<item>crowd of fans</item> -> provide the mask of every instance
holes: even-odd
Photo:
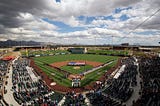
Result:
[[[86,104],[85,105],[85,100],[84,96],[80,93],[81,94],[77,94],[73,91],[74,92],[70,92],[66,93],[65,97],[66,97],[65,101],[63,105],[66,106],[85,106]]]
[[[120,73],[119,77],[115,78],[114,77],[107,80],[107,83],[105,87],[104,86],[102,83],[102,85],[103,87],[100,87],[93,92],[88,93],[87,96],[89,99],[92,105],[99,106],[120,106],[126,101],[130,98],[133,92],[133,87],[137,86],[137,77],[136,77],[138,73],[137,70],[137,66],[136,61],[135,59],[130,57],[131,58],[126,58],[121,61],[121,65],[123,66],[124,64],[125,66],[124,70]]]
[[[133,87],[134,85],[135,87],[137,83],[136,79],[137,71],[137,67],[134,63],[134,59],[132,58],[129,58],[122,60],[122,64],[126,65],[125,66],[124,70],[118,78],[116,80],[115,78],[111,79],[107,82],[108,86],[104,91],[105,93],[109,95],[113,98],[117,99],[123,102],[127,101],[131,96],[133,92],[132,86]]]
[[[62,98],[63,97],[60,93],[59,95],[56,93],[57,96],[55,98],[55,92],[51,91],[48,87],[48,86],[44,84],[44,82],[40,79],[33,81],[29,73],[26,68],[29,64],[29,61],[26,59],[19,59],[15,61],[13,65],[13,73],[12,77],[13,87],[12,87],[14,92],[13,94],[15,99],[19,104],[24,105],[29,105],[33,104],[35,105],[42,104],[53,105],[53,106],[58,104],[58,103]]]
[[[3,79],[7,76],[4,75],[6,75],[9,62],[7,61],[0,60],[0,99],[2,99],[2,97],[3,93],[2,95],[3,91],[5,94],[6,92],[5,93],[6,90],[2,88],[5,88],[5,84],[8,84],[6,82],[4,83],[5,80]],[[0,100],[0,105],[2,105],[1,101]]]
[[[110,98],[109,96],[103,95],[101,91],[97,90],[98,91],[89,92],[91,93],[86,94],[86,96],[90,101],[90,103],[94,106],[122,106],[122,104],[121,103]]]
[[[155,57],[153,58],[141,58],[140,61],[140,65],[139,63],[140,69],[140,73],[142,80],[141,84],[142,92],[140,92],[141,97],[139,99],[134,105],[137,106],[137,105],[144,106],[160,106],[160,57]]]
[[[8,64],[10,62],[6,61],[0,60],[0,76],[2,76],[6,75],[8,66]]]

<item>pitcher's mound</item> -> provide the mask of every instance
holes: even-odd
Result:
[[[75,67],[72,68],[76,70],[80,69],[80,67],[79,66],[75,66]]]

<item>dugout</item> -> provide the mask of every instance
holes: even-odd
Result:
[[[85,52],[85,48],[70,48],[67,50],[73,54],[84,54]]]

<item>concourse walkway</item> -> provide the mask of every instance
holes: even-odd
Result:
[[[140,82],[141,80],[139,70],[139,65],[136,58],[135,57],[136,63],[135,61],[135,65],[137,65],[137,71],[138,73],[136,77],[137,77],[137,86],[133,87],[134,92],[133,93],[129,100],[128,100],[123,104],[126,104],[126,106],[132,106],[133,102],[132,104],[133,101],[138,101],[136,100],[140,97],[139,92],[141,89]]]

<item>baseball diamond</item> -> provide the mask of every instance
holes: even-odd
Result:
[[[69,87],[71,87],[71,76],[73,77],[77,75],[80,76],[81,76],[81,87],[83,87],[89,84],[91,84],[91,82],[97,81],[101,76],[105,74],[106,70],[110,69],[113,66],[117,63],[118,56],[107,56],[101,55],[83,54],[68,54],[66,55],[57,55],[53,56],[37,57],[34,58],[34,61],[36,65],[37,66],[51,79],[52,79],[58,84],[62,86]],[[83,75],[84,72],[86,72],[90,70],[91,72],[84,76]],[[103,65],[112,61],[113,61],[112,63],[104,67]],[[81,68],[77,69],[74,69],[75,66],[79,66]],[[91,71],[93,69],[93,68],[97,68],[97,70]],[[95,73],[99,73],[100,74],[95,74]],[[54,72],[54,77],[53,75]],[[47,64],[49,65],[46,65]]]

